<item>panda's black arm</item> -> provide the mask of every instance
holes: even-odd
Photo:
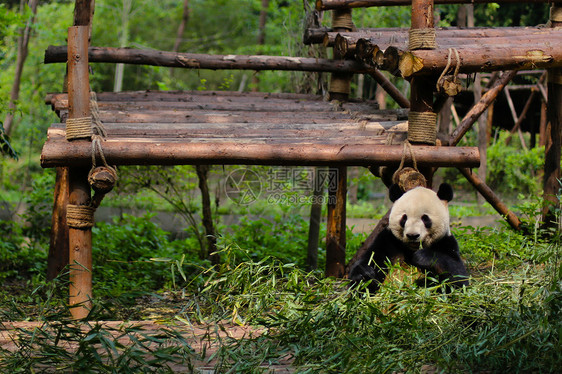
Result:
[[[468,272],[460,256],[458,244],[453,236],[447,236],[429,248],[416,251],[407,262],[423,270],[427,270],[434,274],[438,275],[440,282],[448,281],[451,282],[456,286],[468,285]]]
[[[399,241],[394,237],[389,229],[384,229],[377,237],[373,243],[359,260],[351,265],[348,278],[352,281],[352,284],[356,284],[362,281],[372,280],[368,287],[371,292],[376,292],[386,277],[388,269],[388,262],[394,263],[400,257],[404,257],[404,252],[403,247]]]

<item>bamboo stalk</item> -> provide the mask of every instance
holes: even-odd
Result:
[[[88,51],[90,62],[121,63],[197,69],[209,69],[213,70],[222,69],[257,70],[275,70],[329,72],[367,73],[373,70],[360,63],[349,60],[338,60],[296,57],[257,55],[217,55],[182,53],[125,48],[97,47],[90,47]],[[45,53],[45,63],[66,62],[66,46],[49,46]]]
[[[341,9],[365,7],[384,6],[407,6],[412,4],[412,0],[316,0],[316,9],[322,11],[326,10]],[[522,0],[434,0],[435,4],[476,4],[499,3],[520,3]],[[551,0],[526,0],[525,3],[547,3]]]

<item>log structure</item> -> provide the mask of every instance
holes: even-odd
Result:
[[[110,168],[94,171],[96,156],[102,153],[104,162],[114,165],[240,164],[329,166],[335,182],[329,186],[328,224],[326,274],[341,277],[345,270],[345,203],[348,166],[363,166],[383,170],[380,175],[388,175],[401,164],[418,164],[430,186],[433,171],[438,167],[455,167],[517,228],[520,222],[470,169],[480,164],[478,148],[456,146],[480,115],[520,69],[548,68],[549,119],[551,140],[547,144],[547,163],[545,170],[545,190],[554,188],[554,182],[560,175],[560,113],[562,54],[562,19],[558,2],[552,6],[551,28],[434,28],[433,4],[477,3],[493,2],[487,0],[317,0],[317,10],[333,9],[332,28],[306,29],[304,43],[323,43],[334,48],[334,59],[252,55],[248,56],[195,54],[120,48],[89,47],[89,35],[95,0],[76,0],[74,26],[69,31],[68,46],[48,47],[45,56],[45,63],[69,62],[68,93],[50,94],[47,100],[61,120],[49,128],[41,156],[41,166],[61,168],[57,191],[68,196],[55,196],[53,243],[59,243],[66,236],[60,227],[67,226],[71,284],[70,301],[74,318],[85,318],[89,312],[92,287],[91,231],[93,216],[85,222],[75,214],[77,210],[91,211],[101,203],[98,187],[90,181],[93,175],[102,176],[102,182],[115,179]],[[317,95],[193,91],[97,93],[97,98],[90,98],[88,62],[128,63],[194,69],[233,69],[309,71],[334,73],[330,90],[332,103]],[[456,86],[458,73],[510,70],[500,77],[465,116],[453,133],[436,140],[436,115]],[[411,27],[407,29],[355,29],[351,17],[351,7],[411,5]],[[370,74],[403,109],[380,110],[374,102],[349,100],[349,78],[355,73]],[[410,80],[410,99],[406,98],[379,69]],[[406,139],[412,144],[411,152],[404,152]],[[103,138],[95,127],[103,122]],[[440,90],[446,82],[453,90]],[[519,2],[514,0],[495,0],[494,2]],[[77,135],[76,125],[83,127]],[[90,183],[96,193],[91,196]]]

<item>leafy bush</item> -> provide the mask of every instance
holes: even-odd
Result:
[[[94,268],[93,275],[94,289],[102,296],[116,297],[123,293],[138,292],[151,292],[171,287],[179,281],[182,274],[198,271],[201,265],[209,265],[204,261],[198,260],[197,252],[199,246],[196,240],[190,238],[172,241],[168,238],[169,234],[154,223],[150,221],[151,213],[139,218],[126,214],[121,217],[115,218],[113,224],[100,222],[93,229],[93,250]],[[187,263],[183,263],[184,257],[189,259]]]
[[[284,263],[294,263],[303,268],[305,267],[305,263],[307,250],[307,242],[309,222],[299,215],[282,215],[280,214],[273,217],[242,217],[239,224],[230,226],[227,232],[222,239],[222,246],[227,246],[234,243],[243,246],[244,250],[238,253],[238,261],[244,261],[250,260],[257,261],[269,256],[275,258]],[[320,257],[326,254],[319,253],[319,264],[321,261]]]
[[[544,147],[538,147],[528,150],[524,150],[514,147],[505,145],[504,140],[507,133],[497,139],[495,143],[488,147],[488,173],[487,182],[489,186],[498,191],[507,193],[516,191],[517,193],[528,194],[533,193],[540,190],[540,181],[538,177],[539,171],[544,167]]]
[[[44,251],[30,243],[23,234],[23,229],[20,223],[12,221],[0,221],[0,281],[11,280],[27,280],[33,275],[44,272],[45,268],[46,256]]]

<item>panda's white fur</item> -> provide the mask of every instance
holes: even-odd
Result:
[[[450,234],[450,223],[448,207],[448,201],[440,199],[435,192],[430,189],[422,187],[417,187],[403,194],[400,198],[395,201],[390,213],[389,220],[389,227],[395,237],[413,249],[418,249],[420,245],[424,248],[428,248],[436,241]]]

